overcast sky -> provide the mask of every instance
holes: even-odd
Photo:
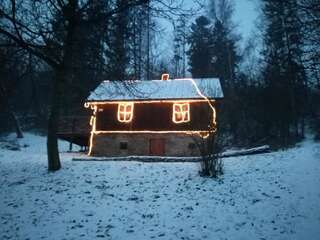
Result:
[[[238,26],[237,31],[242,37],[241,45],[243,45],[248,38],[255,29],[256,23],[259,13],[258,14],[259,9],[258,4],[260,0],[233,0],[235,4],[234,23]],[[173,32],[172,24],[164,20],[160,20],[160,25],[163,29],[165,33],[163,37],[166,39],[166,43],[162,42],[163,46],[163,51],[167,51],[167,50],[172,48]],[[185,5],[185,9],[196,6],[195,0],[184,0]],[[201,15],[205,14],[206,9],[202,9],[204,10],[198,12],[194,18]]]
[[[244,38],[247,38],[254,29],[256,20],[258,16],[258,6],[259,0],[233,0],[233,1],[235,5],[234,22],[240,27],[238,27],[238,31],[242,34]],[[192,0],[185,0],[186,5],[190,6],[194,6],[196,1]],[[199,13],[199,15],[201,14],[205,14],[205,10],[204,8],[203,13]]]
[[[259,14],[258,11],[259,11],[258,4],[259,0],[234,0],[236,7],[235,5],[235,10],[234,21],[239,25],[238,29],[239,33],[241,33],[245,39],[253,32],[255,31],[256,22]]]

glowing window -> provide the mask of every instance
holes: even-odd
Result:
[[[182,123],[189,122],[190,120],[190,108],[189,103],[174,103],[173,106],[173,115],[172,119],[174,123]]]
[[[126,123],[131,122],[133,117],[133,108],[134,104],[132,103],[119,103],[118,106],[118,121]]]

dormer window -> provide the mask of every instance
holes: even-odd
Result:
[[[190,121],[190,107],[189,103],[174,103],[173,106],[173,114],[172,119],[174,123],[185,123]]]
[[[128,123],[132,121],[133,115],[133,110],[134,104],[131,102],[127,102],[129,103],[119,103],[118,106],[118,120],[119,122]]]

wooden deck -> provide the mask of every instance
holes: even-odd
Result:
[[[60,118],[59,124],[58,135],[59,138],[70,142],[78,145],[82,147],[87,147],[88,145],[91,128],[89,124],[90,118],[90,116],[65,116]]]

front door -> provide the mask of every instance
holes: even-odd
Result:
[[[150,155],[158,156],[162,156],[165,155],[165,140],[163,139],[150,139],[150,148],[149,146],[150,151]]]

